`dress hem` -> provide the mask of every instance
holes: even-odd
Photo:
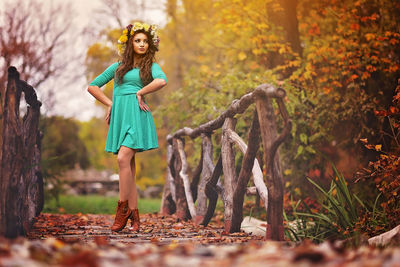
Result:
[[[158,146],[156,147],[145,148],[139,147],[141,148],[137,147],[134,147],[123,145],[132,149],[138,150],[135,152],[143,152],[159,148]],[[106,152],[115,154],[116,155],[118,154],[119,150],[119,148],[115,153],[114,151],[105,149]]]

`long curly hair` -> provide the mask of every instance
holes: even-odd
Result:
[[[144,30],[138,30],[132,35],[128,34],[128,39],[126,43],[126,47],[122,56],[121,63],[118,67],[116,71],[116,80],[118,84],[122,83],[123,78],[126,73],[131,70],[135,66],[134,57],[133,39],[135,35],[139,33],[143,33],[147,36],[149,45],[147,51],[142,57],[139,63],[140,77],[144,86],[150,83],[153,79],[151,71],[152,64],[155,60],[155,54],[158,49],[154,44],[150,33]]]

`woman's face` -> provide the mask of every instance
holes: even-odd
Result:
[[[134,35],[133,39],[133,43],[134,51],[136,54],[143,55],[147,52],[149,45],[147,36],[143,33],[138,33]]]

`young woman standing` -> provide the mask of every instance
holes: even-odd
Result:
[[[156,131],[152,115],[148,106],[145,101],[144,95],[157,91],[166,85],[167,79],[160,67],[155,61],[155,54],[158,50],[159,40],[156,26],[137,22],[127,26],[119,40],[118,49],[122,57],[120,61],[113,64],[91,82],[88,88],[89,93],[93,95],[96,99],[108,107],[106,118],[109,127],[105,151],[117,154],[119,169],[119,179],[120,200],[118,201],[116,214],[114,223],[110,229],[114,231],[121,231],[126,225],[128,220],[131,219],[132,229],[138,232],[140,225],[139,213],[137,206],[137,192],[135,180],[135,153],[158,148],[158,143]],[[113,96],[111,101],[100,88],[114,78]]]

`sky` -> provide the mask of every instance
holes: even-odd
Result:
[[[96,42],[96,36],[93,35],[94,39],[89,36],[75,36],[71,43],[71,47],[66,49],[66,53],[72,52],[81,55],[79,64],[75,64],[73,69],[67,70],[70,74],[60,80],[59,78],[49,81],[46,85],[47,88],[52,88],[53,96],[55,104],[50,111],[45,109],[41,109],[45,115],[61,115],[65,117],[73,117],[82,121],[88,121],[92,116],[100,117],[104,116],[103,109],[95,104],[95,100],[87,91],[88,82],[85,76],[85,72],[84,63],[86,50],[92,42]],[[106,20],[95,11],[105,6],[101,0],[40,0],[43,2],[59,2],[71,4],[74,11],[72,20],[73,22],[73,32],[78,33],[86,28],[93,29],[102,29],[108,26],[118,26],[115,22]],[[153,0],[152,8],[141,14],[145,18],[144,20],[151,23],[155,23],[161,26],[165,23],[164,5],[165,0]],[[129,14],[124,17],[126,25],[132,19]],[[150,0],[136,0],[136,2],[146,1],[147,6]],[[41,101],[46,102],[44,94],[42,94]],[[42,93],[38,90],[39,99]]]

